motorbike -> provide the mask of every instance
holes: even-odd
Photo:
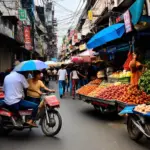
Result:
[[[146,139],[150,139],[150,117],[149,113],[148,115],[140,113],[134,111],[135,106],[127,106],[118,114],[122,115],[126,115],[127,130],[130,138],[135,141],[139,141],[143,136],[144,135],[148,138]]]
[[[52,136],[50,137],[57,135],[61,129],[62,125],[62,119],[60,113],[56,109],[60,107],[60,103],[59,101],[56,97],[55,95],[42,94],[41,99],[43,103],[43,106],[38,113],[35,121],[39,121],[39,125],[40,125],[43,132],[46,136]],[[19,113],[21,117],[21,125],[18,126],[17,123],[15,115],[6,107],[4,103],[1,99],[0,104],[0,134],[7,135],[13,131],[14,130],[22,131],[22,130],[26,129],[30,129],[34,128],[26,123],[27,118],[30,118],[32,113],[32,110],[20,110]]]

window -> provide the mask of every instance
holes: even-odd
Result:
[[[9,20],[9,29],[13,30],[12,29],[12,24]]]

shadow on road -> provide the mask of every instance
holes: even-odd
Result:
[[[111,126],[113,128],[115,128],[116,125],[116,128],[120,127],[120,125],[122,126],[123,130],[122,132],[126,132],[127,133],[126,127],[125,125],[126,123],[125,118],[121,117],[116,114],[117,115],[111,114],[102,114],[97,112],[93,109],[92,108],[90,109],[86,109],[88,108],[80,110],[81,115],[84,115],[82,116],[87,117],[92,120],[100,121],[103,124]],[[144,137],[138,142],[132,141],[136,144],[143,148],[145,148],[145,150],[147,150],[147,148],[150,149],[150,140],[145,137]],[[127,135],[126,139],[127,138],[129,138],[129,141],[130,139],[131,138]]]
[[[56,142],[61,140],[60,138],[56,137],[48,137],[44,135],[36,129],[35,131],[34,129],[31,131],[26,130],[22,131],[17,131],[15,130],[10,134],[6,136],[0,136],[0,140],[4,139],[2,140],[6,139],[10,141],[15,141],[17,142],[26,140],[27,142],[30,141],[42,139],[46,139],[47,141],[47,139],[52,141],[56,141]]]
[[[106,114],[102,114],[96,111],[95,110],[95,109],[91,107],[91,109],[83,109],[80,111],[82,115],[85,115],[85,117],[90,117],[92,119],[100,120],[103,121],[107,121],[109,122],[112,121],[110,122],[115,121],[113,122],[118,121],[123,121],[124,119],[116,114],[112,113]]]

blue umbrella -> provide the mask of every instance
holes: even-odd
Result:
[[[48,68],[48,64],[47,66],[43,61],[35,60],[28,60],[30,61],[26,61],[22,62],[14,68],[14,71],[31,71],[40,70]]]
[[[119,24],[115,24],[108,27],[102,30],[96,34],[91,38],[87,44],[88,49],[89,49],[95,48],[102,45],[108,42],[116,39],[121,38],[125,31],[125,28],[124,23],[117,23]]]

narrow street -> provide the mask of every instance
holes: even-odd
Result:
[[[45,137],[41,131],[41,129],[34,129],[30,132],[31,131],[26,130],[22,132],[14,132],[7,137],[0,137],[0,150],[50,150],[48,149],[55,150],[111,150],[149,150],[150,148],[149,141],[145,139],[138,143],[136,143],[129,138],[123,121],[117,118],[111,117],[103,116],[96,114],[92,106],[78,100],[73,100],[70,98],[65,98],[61,100],[61,105],[60,112],[62,116],[63,122],[63,126],[61,132],[54,138]],[[70,96],[65,96],[68,97]]]

